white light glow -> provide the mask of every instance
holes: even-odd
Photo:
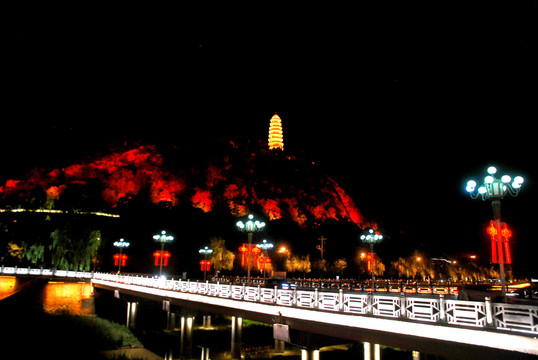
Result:
[[[497,171],[496,167],[492,166],[490,166],[489,168],[488,166],[487,172],[491,175],[495,174]]]

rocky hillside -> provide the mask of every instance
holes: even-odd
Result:
[[[270,220],[289,218],[302,227],[316,226],[328,219],[351,222],[361,227],[366,226],[365,219],[350,196],[312,161],[280,151],[268,151],[263,143],[246,141],[241,143],[230,141],[221,141],[203,153],[177,148],[162,149],[154,145],[146,145],[126,150],[117,151],[60,168],[52,169],[34,169],[23,179],[8,180],[0,189],[0,199],[3,208],[32,208],[74,210],[103,210],[112,211],[126,207],[134,200],[145,197],[153,204],[166,207],[175,207],[181,204],[188,204],[206,213],[218,208],[226,209],[234,216],[243,216],[251,212],[262,214]]]

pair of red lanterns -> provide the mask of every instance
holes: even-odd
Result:
[[[164,251],[158,250],[153,253],[153,255],[155,258],[155,266],[164,265],[162,266],[167,266],[168,264],[168,260],[171,256],[171,255],[168,251]]]
[[[487,233],[491,238],[492,260],[493,263],[498,263],[501,261],[505,264],[511,264],[511,255],[509,245],[509,238],[512,237],[512,231],[508,228],[506,223],[501,223],[499,228],[496,221],[490,221],[490,224],[487,229]],[[499,237],[499,231],[500,233],[500,240]]]
[[[128,258],[128,256],[124,254],[116,254],[113,256],[114,260],[114,265],[117,266],[118,266],[121,261],[121,266],[125,266],[126,262],[126,261]]]
[[[241,264],[244,267],[246,263],[246,256],[248,255],[249,251],[254,255],[254,264],[258,264],[258,257],[262,250],[259,248],[255,246],[245,244],[242,244],[242,245],[239,249],[242,255]],[[249,258],[250,261],[250,255],[248,258]],[[250,246],[250,250],[249,247],[249,245]]]
[[[201,260],[200,263],[201,267],[201,271],[210,271],[211,266],[212,262],[209,260]]]

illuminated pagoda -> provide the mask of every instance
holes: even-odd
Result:
[[[280,118],[276,113],[270,120],[269,134],[268,139],[268,145],[270,150],[277,149],[284,150],[282,123]]]

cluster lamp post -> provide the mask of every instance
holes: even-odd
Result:
[[[167,253],[168,256],[165,256],[164,248],[165,244],[170,242],[174,240],[174,236],[166,235],[166,231],[162,230],[161,234],[157,234],[153,236],[153,239],[157,242],[161,244],[161,249],[158,256],[159,256],[159,277],[163,276],[162,275],[162,271],[163,263],[169,257],[169,254]]]
[[[383,236],[377,231],[371,228],[367,228],[361,235],[359,239],[370,244],[370,252],[369,261],[371,261],[370,267],[371,271],[372,281],[372,291],[373,293],[375,288],[374,281],[374,271],[375,267],[374,252],[374,244],[382,240]]]
[[[123,255],[123,248],[129,247],[130,243],[125,241],[122,237],[120,240],[113,243],[115,247],[119,248],[119,256],[118,254],[114,255],[115,263],[118,267],[118,274],[120,273],[122,264],[124,266],[125,266],[125,262],[127,258],[127,255]]]
[[[506,195],[517,196],[524,181],[523,177],[517,176],[513,179],[508,175],[503,175],[500,179],[494,176],[497,174],[497,168],[491,165],[487,170],[488,175],[484,179],[484,183],[477,188],[477,183],[474,179],[467,182],[466,190],[470,195],[472,199],[477,199],[480,195],[483,201],[491,200],[494,218],[495,230],[487,230],[492,237],[492,252],[492,256],[495,261],[497,248],[502,249],[503,237],[501,218],[501,201]],[[505,260],[502,255],[501,250],[498,259],[501,281],[501,287],[503,302],[506,302],[506,284],[504,264]],[[509,236],[505,236],[507,239]],[[506,254],[509,256],[509,252]]]
[[[248,249],[246,252],[248,253],[247,258],[247,282],[250,282],[251,258],[253,233],[260,231],[265,227],[265,223],[258,220],[254,220],[254,216],[252,214],[248,214],[248,219],[245,223],[242,221],[237,221],[236,225],[239,231],[247,232],[248,238]]]
[[[205,246],[205,247],[199,250],[199,253],[204,255],[204,260],[201,261],[201,267],[204,272],[204,281],[206,281],[206,273],[209,269],[210,270],[211,263],[212,262],[207,260],[207,256],[213,253],[213,249],[211,249],[207,246]]]

